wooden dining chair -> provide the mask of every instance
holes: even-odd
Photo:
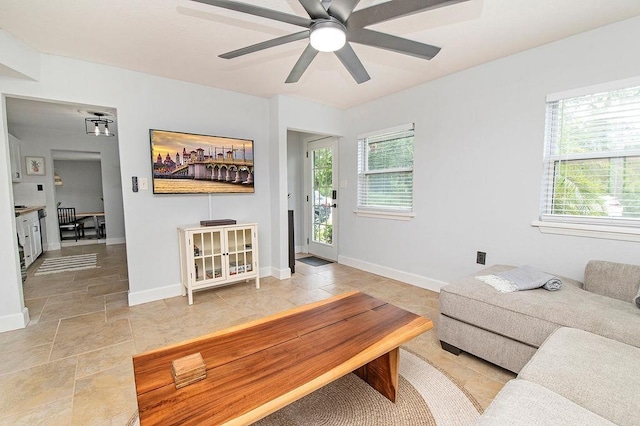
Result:
[[[64,207],[66,208],[58,207],[58,217],[60,237],[61,242],[64,239],[63,234],[64,231],[74,231],[75,242],[77,242],[79,237],[80,238],[85,236],[84,228],[84,224],[82,220],[78,220],[76,216],[76,212],[74,207]]]

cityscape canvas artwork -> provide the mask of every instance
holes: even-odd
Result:
[[[150,129],[150,135],[153,176],[153,194],[230,193],[254,193],[254,148],[251,140]]]

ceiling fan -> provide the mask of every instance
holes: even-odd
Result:
[[[367,29],[366,27],[396,18],[458,3],[469,0],[401,0],[389,1],[369,7],[354,11],[360,0],[298,0],[308,14],[309,18],[294,15],[253,5],[230,0],[191,0],[197,2],[279,21],[305,28],[305,30],[273,39],[219,55],[222,59],[230,59],[302,39],[309,38],[310,42],[294,66],[285,83],[295,83],[299,80],[319,51],[334,52],[358,84],[368,81],[370,77],[349,42],[376,47],[420,58],[430,60],[440,51],[438,47]]]

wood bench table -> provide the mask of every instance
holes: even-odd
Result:
[[[245,425],[256,421],[337,379],[351,372],[355,373],[394,403],[396,399],[398,380],[399,346],[431,328],[431,321],[360,292],[351,292],[177,344],[136,355],[133,359],[138,405],[141,425],[213,425],[222,424]],[[199,352],[206,365],[206,378],[177,390],[171,372],[172,361]]]

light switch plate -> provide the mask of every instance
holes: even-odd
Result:
[[[140,178],[139,180],[140,186],[140,190],[144,190],[144,191],[148,190],[148,178]]]

